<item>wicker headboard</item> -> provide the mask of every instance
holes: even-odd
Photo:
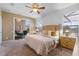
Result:
[[[51,31],[51,36],[55,36],[56,35],[56,31],[58,31],[60,27],[60,25],[45,25],[47,26],[43,26],[43,33],[46,35],[48,35],[48,32]]]

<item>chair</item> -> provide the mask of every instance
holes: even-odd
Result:
[[[27,33],[27,30],[24,30],[23,32],[24,36],[27,35],[28,31]]]
[[[15,31],[15,34],[18,36],[15,36],[15,39],[19,39],[23,38],[23,33],[21,33],[17,31]]]

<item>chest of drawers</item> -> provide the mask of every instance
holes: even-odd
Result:
[[[76,38],[68,37],[60,37],[60,42],[61,46],[66,48],[73,49],[75,44]]]

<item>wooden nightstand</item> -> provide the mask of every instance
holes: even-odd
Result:
[[[73,49],[75,44],[76,38],[68,37],[60,37],[60,42],[61,46],[66,48]]]

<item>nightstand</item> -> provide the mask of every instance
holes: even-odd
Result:
[[[61,46],[69,49],[73,49],[75,44],[76,38],[70,37],[60,37],[60,44]]]

